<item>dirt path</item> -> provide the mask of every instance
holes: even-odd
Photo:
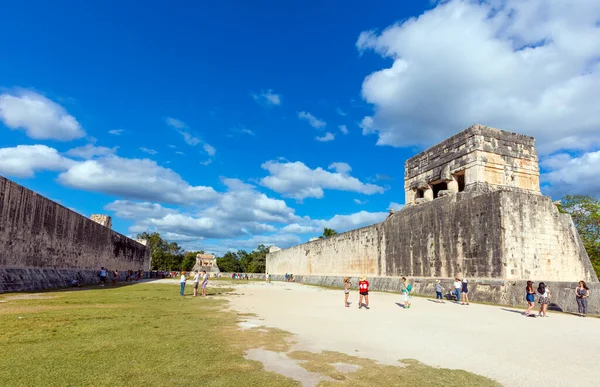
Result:
[[[509,308],[481,305],[462,306],[454,303],[437,304],[425,298],[412,298],[412,307],[406,310],[399,306],[401,299],[397,294],[371,292],[371,310],[358,310],[356,291],[351,294],[352,308],[343,308],[343,290],[338,291],[291,283],[251,283],[235,287],[238,295],[231,299],[232,308],[241,313],[256,313],[265,326],[278,328],[294,333],[299,344],[294,348],[316,352],[328,350],[374,359],[382,363],[393,364],[400,359],[413,358],[428,365],[464,370],[492,378],[508,386],[589,386],[596,385],[600,376],[600,319],[592,318],[585,319],[565,314],[552,314],[547,318],[526,318],[517,311]]]

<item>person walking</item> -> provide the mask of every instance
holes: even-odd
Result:
[[[406,276],[401,278],[402,283],[401,292],[402,292],[403,300],[403,305],[404,309],[410,308],[411,305],[409,300],[410,290],[412,289],[411,284],[410,286],[407,282]]]
[[[101,269],[99,273],[99,286],[105,286],[107,274],[107,269],[106,269],[103,267],[101,267]]]
[[[456,297],[456,302],[459,303],[460,303],[461,299],[462,283],[458,277],[456,279],[455,277],[454,288],[454,293]]]
[[[208,281],[209,276],[205,270],[203,270],[202,285],[201,284],[202,290],[202,296],[206,296],[206,289]]]
[[[186,283],[186,279],[185,272],[183,271],[181,272],[180,285],[180,295],[183,296],[184,296],[184,291]]]
[[[365,306],[366,309],[370,309],[369,306],[369,299],[368,294],[369,286],[369,282],[367,281],[365,276],[361,276],[359,280],[359,308],[360,310],[363,306],[363,299],[364,297],[366,303]]]
[[[440,283],[440,280],[436,280],[435,283],[436,301],[436,303],[444,303],[443,300],[443,288]]]
[[[530,316],[531,312],[531,310],[534,306],[535,298],[534,299],[535,292],[532,281],[527,281],[526,292],[526,300],[528,304],[528,307],[524,313],[525,316]]]
[[[345,277],[344,280],[344,287],[345,301],[344,303],[345,307],[350,307],[350,305],[348,301],[349,298],[350,288],[351,285],[348,277]]]
[[[586,317],[587,315],[588,304],[588,300],[590,292],[587,284],[583,281],[579,281],[578,287],[576,289],[576,300],[578,307],[578,311],[581,317]]]
[[[462,281],[462,286],[461,290],[463,302],[462,301],[462,305],[469,305],[468,292],[468,285],[467,280],[465,277]]]
[[[200,275],[197,270],[194,271],[195,274],[193,280],[193,296],[197,298],[198,292],[199,281]]]
[[[117,269],[116,268],[113,272],[113,276],[112,283],[113,286],[116,286],[116,283],[118,279],[119,273]]]
[[[537,289],[538,301],[539,305],[540,303],[540,308],[538,316],[543,317],[547,317],[547,309],[550,302],[549,298],[550,298],[551,294],[549,288],[545,286],[545,283],[541,282],[540,282]]]

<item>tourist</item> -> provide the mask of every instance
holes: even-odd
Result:
[[[435,283],[436,301],[436,303],[443,303],[443,288],[440,283],[440,280],[436,280]]]
[[[271,283],[271,277],[269,273],[266,273],[266,281],[267,283]]]
[[[527,281],[526,292],[526,300],[528,304],[528,307],[524,313],[525,316],[530,316],[531,312],[531,310],[534,306],[535,298],[534,299],[535,292],[532,281]]]
[[[199,279],[200,275],[197,270],[194,271],[195,274],[193,280],[193,296],[196,297],[197,297],[198,293]]]
[[[202,286],[202,296],[206,296],[206,289],[208,281],[208,275],[206,271],[204,270],[203,269]]]
[[[287,283],[289,279],[289,275],[287,272],[285,275],[285,280]]]
[[[540,304],[540,308],[538,316],[543,317],[547,317],[547,314],[546,314],[549,303],[550,303],[549,298],[551,295],[549,288],[545,286],[545,283],[541,282],[540,281],[538,288],[537,287],[538,303]]]
[[[113,276],[112,285],[115,286],[116,286],[116,283],[118,279],[119,273],[117,269],[116,268],[113,272]]]
[[[368,291],[369,289],[369,282],[367,281],[365,276],[361,276],[360,278],[359,285],[359,308],[360,310],[363,306],[363,297],[365,301],[365,308],[370,310],[369,305]]]
[[[350,288],[351,285],[348,277],[345,277],[344,280],[344,286],[345,300],[344,305],[345,303],[345,307],[350,307],[350,305],[348,301],[349,298]]]
[[[469,305],[468,292],[468,285],[467,280],[466,278],[462,280],[462,286],[461,290],[463,302],[462,301],[462,305]]]
[[[79,280],[75,279],[73,279],[71,283],[71,286],[74,287],[81,287],[81,284]]]
[[[186,283],[186,279],[185,272],[183,271],[181,272],[180,285],[180,295],[183,296],[184,296],[184,291]]]
[[[590,292],[588,287],[584,281],[580,281],[576,290],[576,300],[578,307],[578,311],[581,317],[586,317],[587,313],[588,305],[588,300]]]
[[[456,302],[459,303],[460,303],[461,297],[460,299],[462,288],[462,283],[458,277],[456,279],[455,277],[454,288],[454,293],[456,297]]]
[[[99,286],[105,286],[107,274],[107,270],[103,267],[101,267],[101,269],[99,273],[100,280],[99,282]]]
[[[405,309],[410,308],[411,305],[409,299],[409,295],[410,291],[412,288],[411,285],[407,284],[407,280],[406,277],[402,277],[401,280],[401,291],[403,299],[403,306]],[[411,288],[411,289],[409,289],[410,286]]]

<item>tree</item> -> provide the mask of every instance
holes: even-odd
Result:
[[[196,258],[197,252],[186,252],[184,256],[184,258],[181,265],[182,266],[182,270],[187,271],[191,271],[195,265],[197,260]]]
[[[596,198],[580,195],[568,195],[562,199],[558,208],[561,212],[570,214],[578,231],[584,246],[595,270],[598,276],[600,276],[600,201]]]
[[[250,254],[252,258],[249,267],[249,272],[256,273],[265,273],[266,269],[266,257],[269,251],[268,247],[262,244],[261,244]]]
[[[319,237],[320,239],[327,238],[331,236],[337,235],[339,233],[333,229],[325,227],[324,230],[323,234],[320,236]]]
[[[241,265],[236,254],[232,252],[227,252],[221,258],[217,258],[217,265],[220,271],[225,272],[241,272],[242,270]]]
[[[142,232],[135,237],[138,239],[142,239],[146,240],[151,252],[151,266],[152,270],[167,270],[167,242],[163,240],[158,232],[150,234],[146,232]]]

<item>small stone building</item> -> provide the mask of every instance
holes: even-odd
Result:
[[[212,254],[196,254],[196,263],[193,269],[200,271],[205,270],[208,272],[213,272],[217,273],[220,272],[216,261],[216,257]]]

